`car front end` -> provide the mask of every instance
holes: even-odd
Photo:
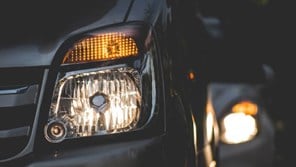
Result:
[[[175,56],[169,48],[167,36],[171,35],[166,31],[172,24],[171,4],[165,1],[147,1],[133,0],[125,1],[113,0],[79,3],[63,4],[55,2],[37,3],[23,3],[15,8],[13,3],[2,6],[1,16],[11,15],[10,19],[4,16],[6,24],[2,28],[0,46],[0,114],[0,166],[25,166],[29,167],[64,166],[164,166],[200,166],[216,166],[216,157],[212,156],[217,139],[212,139],[211,133],[208,137],[212,144],[200,142],[199,138],[203,138],[205,109],[205,103],[206,95],[204,91],[207,87],[201,86],[195,89],[200,100],[192,99],[198,107],[191,109],[195,112],[187,111],[190,101],[184,99],[185,94],[174,88],[172,83],[177,81],[173,76],[171,59]],[[216,120],[212,112],[212,122],[207,128],[212,130]]]
[[[223,83],[213,83],[209,86],[210,96],[218,118],[220,130],[220,158],[221,166],[226,167],[242,166],[247,167],[255,167],[272,166],[274,162],[275,150],[275,136],[274,125],[270,116],[269,110],[270,102],[270,97],[266,96],[265,91],[269,92],[267,84]]]

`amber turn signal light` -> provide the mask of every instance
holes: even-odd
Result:
[[[257,104],[254,103],[250,101],[242,101],[236,104],[232,107],[232,112],[237,113],[243,113],[247,115],[256,115],[258,111],[258,107]]]
[[[62,64],[68,64],[83,63],[90,62],[103,61],[123,58],[133,56],[138,56],[138,48],[134,39],[120,32],[111,32],[85,38],[76,43],[66,54],[63,60]]]

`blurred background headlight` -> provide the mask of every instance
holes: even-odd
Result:
[[[240,101],[232,106],[231,111],[223,117],[220,123],[221,125],[221,140],[226,143],[229,144],[236,144],[246,142],[251,140],[257,135],[258,131],[258,127],[256,119],[257,112],[258,112],[258,105],[250,101]]]

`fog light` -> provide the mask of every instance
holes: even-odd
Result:
[[[64,139],[66,135],[66,128],[63,122],[57,121],[53,121],[49,123],[48,123],[46,127],[45,125],[45,129],[46,135],[45,136],[47,140],[48,140],[55,143],[55,142],[59,142],[63,140],[64,140]]]

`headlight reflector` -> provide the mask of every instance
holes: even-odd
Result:
[[[138,122],[141,109],[141,97],[140,76],[138,72],[132,68],[126,67],[120,67],[101,70],[90,70],[82,72],[70,72],[65,74],[58,82],[55,88],[50,110],[48,123],[45,127],[45,135],[47,140],[54,143],[59,142],[65,139],[86,136],[91,136],[121,132],[130,130],[135,128]]]

